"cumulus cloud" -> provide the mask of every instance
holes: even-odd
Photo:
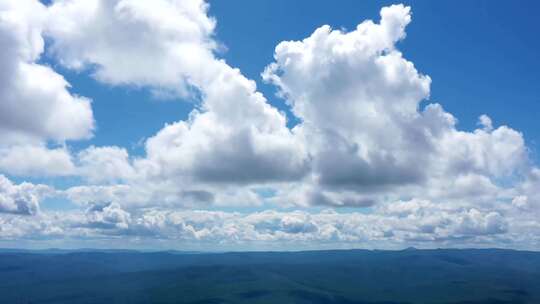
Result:
[[[77,170],[79,175],[83,176],[89,181],[94,183],[105,182],[109,182],[113,183],[119,181],[128,179],[135,174],[127,150],[123,148],[115,147],[96,147],[92,146],[79,152],[77,156]]]
[[[116,203],[108,203],[98,204],[94,203],[89,206],[85,213],[86,221],[82,225],[89,228],[108,229],[124,229],[128,228],[131,218],[130,214],[124,210]]]
[[[168,125],[146,141],[146,158],[134,161],[135,171],[144,178],[175,179],[182,184],[194,182],[215,184],[226,183],[248,184],[275,181],[297,180],[308,171],[307,155],[301,142],[296,139],[295,131],[287,128],[285,116],[269,104],[262,94],[257,92],[255,82],[247,79],[240,72],[215,56],[218,44],[213,38],[215,20],[207,15],[208,4],[199,0],[180,1],[174,0],[161,0],[146,4],[135,1],[67,1],[57,0],[49,8],[45,34],[52,39],[50,50],[61,64],[74,70],[89,69],[97,80],[111,85],[132,85],[150,88],[162,95],[192,96],[201,99],[187,121],[180,121]],[[115,164],[109,159],[104,172],[115,171],[111,179],[134,177],[124,158],[116,153]],[[92,176],[90,163],[95,163],[97,168],[104,164],[104,159],[89,159],[90,155],[84,151],[81,161],[84,167],[81,172],[95,182],[107,175],[98,170],[96,176]],[[92,157],[106,152],[92,148]]]
[[[49,148],[41,144],[37,145],[20,145],[5,147],[0,147],[0,171],[6,172],[10,174],[21,176],[64,176],[74,174],[75,166],[72,161],[72,157],[69,151],[65,148]]]
[[[416,164],[429,162],[429,153],[435,149],[432,138],[453,121],[451,117],[447,117],[438,106],[427,107],[425,114],[418,112],[418,104],[429,96],[430,78],[419,73],[411,62],[406,61],[394,44],[405,37],[404,28],[411,20],[409,7],[397,5],[381,9],[381,20],[379,25],[369,20],[359,24],[356,30],[346,33],[323,25],[303,41],[280,42],[275,51],[275,62],[268,66],[263,74],[263,78],[279,87],[281,95],[289,102],[295,115],[302,119],[301,130],[305,138],[309,139],[308,148],[313,157],[314,167],[313,179],[325,190],[336,187],[339,191],[357,189],[365,192],[371,189],[419,183],[426,178],[426,170]]]
[[[174,180],[159,182],[150,180],[146,181],[142,180],[123,184],[97,185],[84,185],[71,187],[61,191],[57,191],[57,196],[66,198],[79,205],[84,205],[90,202],[109,201],[117,202],[126,207],[131,208],[136,208],[158,206],[165,208],[197,208],[214,206],[215,207],[234,207],[259,206],[263,204],[263,199],[256,189],[251,188],[225,187],[220,186],[216,187],[205,187],[201,185],[193,185],[179,186]]]
[[[72,94],[68,90],[69,85],[63,77],[47,66],[37,63],[44,50],[43,28],[47,17],[47,10],[39,1],[27,1],[5,0],[0,5],[0,44],[2,48],[2,58],[0,62],[0,131],[2,144],[15,143],[32,139],[51,139],[60,141],[72,139],[88,138],[91,134],[94,124],[89,100]]]
[[[479,118],[479,128],[471,132],[458,130],[456,118],[434,102],[421,108],[421,102],[429,98],[431,78],[417,71],[412,62],[407,61],[395,45],[406,36],[406,27],[411,21],[410,7],[398,5],[382,8],[380,22],[364,21],[349,33],[323,25],[305,40],[281,42],[275,49],[275,62],[269,65],[263,74],[265,80],[276,85],[301,123],[292,129],[287,128],[285,115],[271,106],[257,90],[255,84],[215,55],[216,44],[213,38],[215,22],[207,13],[208,6],[202,1],[159,1],[150,6],[131,1],[56,1],[50,7],[46,33],[52,38],[52,51],[60,62],[69,68],[91,70],[99,81],[115,85],[129,84],[159,89],[195,90],[200,101],[187,120],[170,124],[145,141],[145,157],[131,158],[125,149],[117,147],[92,147],[77,154],[77,172],[95,185],[76,187],[68,191],[70,197],[105,198],[138,205],[146,202],[188,206],[215,204],[261,203],[263,199],[254,193],[257,185],[271,185],[276,195],[266,201],[288,205],[372,206],[378,202],[413,197],[435,200],[440,199],[458,201],[474,197],[475,203],[499,199],[505,190],[497,182],[505,177],[523,173],[527,165],[527,153],[522,134],[506,126],[495,127],[487,114]],[[131,65],[110,58],[123,53]],[[184,50],[198,49],[198,56],[187,56]],[[161,55],[154,56],[153,65],[146,64],[150,53]],[[162,23],[154,18],[167,10]],[[174,71],[174,75],[161,74],[161,70]],[[196,65],[184,62],[194,57]],[[156,70],[155,65],[168,67]],[[141,31],[149,35],[134,35]]]
[[[539,211],[540,213],[540,168],[536,167],[532,167],[528,173],[524,181],[520,184],[518,186],[515,192],[518,194],[514,196],[512,200],[512,205],[516,207],[522,211],[527,211],[526,214],[536,216]]]
[[[94,121],[89,99],[70,93],[68,82],[50,67],[39,62],[44,50],[43,32],[47,19],[47,8],[38,1],[26,1],[6,0],[0,2],[0,46],[2,53],[0,60],[0,170],[16,175],[64,175],[69,173],[72,169],[69,153],[64,149],[47,149],[47,141],[62,143],[68,140],[85,139],[91,137],[94,126]]]
[[[116,203],[92,204],[84,212],[43,213],[33,222],[21,222],[19,217],[7,216],[0,217],[0,236],[7,238],[14,237],[47,240],[62,238],[109,239],[120,237],[130,240],[144,241],[146,239],[159,240],[168,244],[182,245],[194,242],[212,245],[214,249],[227,245],[266,244],[273,245],[277,248],[290,248],[290,246],[323,245],[337,245],[372,247],[402,247],[406,244],[415,244],[421,246],[436,246],[462,244],[476,244],[486,246],[507,239],[507,235],[514,233],[500,213],[466,209],[456,212],[444,211],[429,202],[408,201],[395,203],[389,210],[379,210],[373,214],[357,213],[337,213],[331,209],[317,212],[298,211],[279,211],[271,210],[249,213],[197,210],[178,211],[158,209],[148,209],[129,212]],[[526,244],[509,243],[516,246],[526,246]]]
[[[296,140],[295,131],[287,128],[284,115],[268,104],[266,99],[256,90],[255,83],[247,79],[236,69],[230,67],[221,61],[215,61],[214,79],[201,86],[203,96],[201,109],[192,111],[189,121],[181,121],[167,126],[146,142],[147,158],[138,163],[139,168],[152,175],[170,178],[178,177],[204,183],[227,183],[250,184],[277,181],[298,180],[308,171],[307,155],[301,142]]]
[[[293,113],[303,122],[296,129],[306,140],[306,148],[313,162],[312,185],[302,194],[295,195],[310,203],[331,202],[337,205],[347,205],[351,194],[359,198],[351,202],[378,200],[392,193],[399,197],[412,191],[421,196],[424,188],[434,192],[456,178],[465,187],[452,192],[455,197],[461,190],[464,197],[472,192],[466,180],[474,177],[485,188],[496,187],[490,182],[522,171],[527,163],[526,147],[521,133],[505,126],[495,128],[487,115],[480,116],[481,128],[470,132],[456,129],[457,120],[440,105],[433,103],[421,108],[421,102],[429,98],[431,78],[417,71],[413,63],[405,59],[395,45],[405,37],[405,28],[411,20],[410,8],[402,5],[394,5],[381,9],[381,22],[364,21],[353,31],[332,30],[329,26],[322,26],[305,40],[281,42],[275,49],[275,61],[264,70],[263,79],[279,87],[279,94],[291,105]],[[422,187],[414,191],[413,186]]]
[[[39,207],[40,199],[52,191],[48,186],[42,185],[36,185],[29,183],[14,184],[8,179],[4,175],[0,175],[0,213],[8,213],[26,215],[34,215],[39,212]]]
[[[415,199],[407,201],[401,201],[389,203],[379,207],[376,213],[385,216],[391,221],[397,218],[401,222],[392,224],[392,226],[398,227],[405,227],[410,224],[414,223],[411,227],[403,229],[407,232],[402,237],[408,240],[441,241],[443,240],[448,241],[473,238],[488,235],[492,235],[505,234],[509,229],[509,224],[502,214],[502,210],[493,211],[489,209],[483,210],[473,207],[448,204],[426,200],[420,200]]]
[[[50,7],[46,34],[53,38],[51,51],[65,67],[78,70],[89,69],[96,79],[109,84],[122,85],[149,86],[161,94],[176,94],[185,95],[189,93],[192,79],[201,77],[205,73],[206,65],[214,60],[212,52],[217,46],[212,37],[215,25],[215,21],[207,15],[208,4],[201,0],[161,0],[144,3],[140,1],[122,0],[107,1],[103,0],[77,1],[56,0]]]

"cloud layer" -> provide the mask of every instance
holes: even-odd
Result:
[[[94,204],[87,207],[85,211],[43,214],[36,217],[34,221],[27,221],[16,216],[5,216],[0,219],[0,235],[3,240],[18,239],[29,241],[52,241],[60,239],[79,240],[121,239],[124,244],[158,240],[167,246],[184,248],[189,244],[211,245],[214,250],[221,248],[247,248],[263,244],[280,248],[308,248],[312,246],[326,246],[396,248],[412,245],[423,247],[452,246],[491,246],[495,244],[517,248],[536,248],[539,243],[538,234],[528,236],[526,240],[520,237],[525,231],[538,233],[539,225],[510,226],[507,219],[497,212],[483,212],[476,209],[464,209],[446,210],[424,201],[395,202],[371,214],[357,213],[337,213],[330,209],[316,212],[296,211],[277,211],[271,210],[249,213],[196,210],[181,211],[148,209],[129,213],[116,203]]]
[[[8,179],[4,175],[0,175],[0,213],[7,213],[25,215],[34,215],[39,212],[39,200],[53,190],[44,185],[36,185],[29,183],[23,183],[18,185],[14,184]]]

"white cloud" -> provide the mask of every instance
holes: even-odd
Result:
[[[19,145],[0,148],[0,170],[13,175],[24,176],[64,176],[74,174],[75,166],[72,161],[71,153],[66,148],[48,148],[40,144],[36,145]]]
[[[85,214],[86,218],[86,222],[81,224],[90,228],[107,229],[127,229],[131,221],[131,215],[120,207],[117,203],[107,203],[105,204],[94,204],[90,205]]]
[[[523,172],[527,165],[527,154],[522,134],[505,126],[495,128],[487,115],[480,116],[481,128],[470,132],[456,130],[457,120],[438,104],[429,104],[420,110],[420,102],[429,98],[431,78],[419,73],[396,47],[396,43],[405,38],[405,28],[411,20],[410,9],[402,5],[382,8],[380,23],[365,21],[349,33],[323,26],[303,41],[282,42],[276,47],[275,62],[268,66],[263,75],[265,79],[277,85],[301,123],[291,130],[286,127],[286,117],[271,106],[257,90],[255,83],[213,55],[216,43],[211,39],[215,23],[207,14],[207,5],[199,1],[162,1],[151,7],[130,1],[57,1],[51,7],[47,33],[53,38],[53,49],[60,62],[71,68],[93,68],[99,80],[112,84],[133,84],[155,88],[187,86],[200,92],[201,103],[190,115],[188,120],[169,124],[145,142],[145,157],[130,158],[125,149],[114,147],[89,148],[77,155],[78,173],[96,185],[75,187],[65,192],[79,202],[96,201],[105,198],[127,205],[162,204],[166,206],[228,205],[259,204],[264,200],[251,188],[265,183],[276,190],[276,195],[265,201],[288,205],[372,206],[378,202],[412,197],[461,203],[466,199],[473,200],[470,205],[500,200],[505,190],[496,181]],[[178,72],[182,77],[165,75],[166,81],[153,74],[163,70],[146,65],[147,52],[158,55],[156,65],[166,64],[169,70]],[[200,48],[200,56],[188,56],[179,50],[187,46]],[[127,52],[126,61],[139,63],[132,67],[110,58]],[[165,6],[169,8],[163,23],[156,24],[155,18]],[[197,69],[181,61],[194,57],[198,60]],[[133,35],[135,28],[150,35]],[[150,75],[143,82],[138,75]],[[126,49],[133,45],[142,47]]]
[[[39,207],[40,199],[52,191],[48,186],[42,185],[36,185],[29,183],[14,184],[8,179],[4,175],[0,175],[0,213],[8,213],[26,215],[34,215],[39,212]]]
[[[193,81],[200,79],[206,71],[207,65],[214,60],[212,52],[217,47],[212,37],[215,25],[215,21],[207,15],[208,4],[201,0],[159,0],[147,2],[128,0],[77,0],[73,1],[55,0],[49,10],[46,34],[54,39],[50,50],[64,66],[77,70],[90,69],[96,79],[102,82],[117,85],[149,86],[162,95],[179,94],[184,96],[188,94]]]
[[[119,202],[123,207],[136,208],[158,206],[166,208],[197,208],[213,206],[216,207],[234,207],[257,206],[262,205],[263,200],[255,189],[231,186],[217,186],[217,187],[198,185],[197,184],[180,186],[175,180],[162,181],[144,180],[134,180],[130,183],[105,185],[84,185],[71,187],[62,191],[58,191],[58,196],[66,198],[79,205],[90,203],[106,201],[107,202]]]
[[[308,140],[307,145],[314,162],[314,180],[323,187],[338,188],[338,192],[348,189],[361,188],[365,189],[422,182],[427,172],[418,163],[427,162],[428,152],[433,150],[432,133],[436,133],[449,121],[430,119],[438,110],[432,107],[425,109],[430,112],[425,115],[417,111],[419,102],[429,96],[430,78],[418,73],[411,62],[405,60],[394,44],[405,36],[404,28],[410,21],[409,8],[399,5],[382,9],[380,25],[367,20],[359,25],[356,30],[346,33],[323,26],[318,29],[309,37],[301,41],[282,42],[276,47],[275,56],[276,62],[268,66],[263,75],[264,79],[277,85],[281,93],[291,105],[294,114],[302,120],[301,131]]]
[[[485,131],[489,131],[493,130],[493,125],[492,121],[490,117],[484,114],[479,117],[478,125],[482,126]]]
[[[28,1],[7,0],[0,2],[0,45],[2,49],[2,57],[0,63],[0,144],[17,143],[47,139],[59,141],[86,138],[91,136],[94,124],[89,100],[72,94],[68,90],[69,85],[62,76],[53,71],[50,67],[37,63],[44,50],[44,40],[42,36],[42,32],[46,17],[46,8],[37,1]]]
[[[306,149],[313,162],[311,186],[305,187],[304,194],[299,193],[299,187],[294,188],[296,199],[312,204],[357,205],[361,202],[371,202],[410,196],[427,197],[425,191],[441,194],[448,183],[453,183],[458,188],[450,189],[452,196],[465,198],[478,191],[499,191],[493,181],[524,172],[527,164],[527,153],[522,134],[506,126],[494,128],[490,119],[485,114],[480,118],[483,128],[469,132],[456,130],[457,120],[438,104],[429,104],[422,109],[420,103],[429,98],[431,79],[417,71],[412,62],[406,60],[395,44],[405,37],[405,27],[411,20],[410,9],[402,5],[394,5],[381,9],[381,22],[363,21],[354,31],[344,32],[324,25],[303,41],[282,41],[275,49],[275,61],[266,68],[263,74],[265,80],[278,86],[280,95],[285,98],[302,122],[295,131],[306,139]],[[468,182],[472,180],[481,181],[476,190]]]
[[[285,116],[269,104],[257,90],[254,82],[245,78],[242,74],[214,56],[217,45],[213,38],[215,21],[207,15],[208,5],[201,0],[161,0],[146,4],[129,0],[115,1],[67,1],[57,0],[50,6],[46,34],[52,38],[51,50],[61,64],[74,69],[90,69],[98,80],[113,85],[131,85],[148,87],[164,94],[190,94],[201,97],[200,103],[187,121],[179,121],[166,126],[154,136],[146,141],[146,158],[133,160],[136,177],[132,175],[125,158],[114,163],[109,158],[106,165],[99,159],[84,160],[82,173],[95,182],[112,169],[112,179],[119,178],[156,179],[162,184],[163,180],[176,179],[176,187],[194,183],[211,184],[249,184],[275,181],[298,180],[308,171],[307,155],[301,142],[296,139],[295,131],[287,129]],[[97,169],[105,165],[104,171]],[[90,163],[95,163],[94,169]]]
[[[512,205],[513,205],[518,208],[523,209],[527,209],[527,208],[529,204],[528,197],[525,195],[521,195],[514,197],[512,200]]]
[[[87,139],[92,136],[94,121],[89,99],[70,93],[67,81],[50,67],[39,62],[44,50],[44,39],[42,34],[47,18],[47,9],[38,1],[5,0],[0,2],[0,46],[2,53],[0,60],[0,171],[18,175],[69,175],[73,168],[68,150],[61,148],[47,149],[47,142],[63,143],[67,140]]]
[[[104,182],[112,182],[124,180],[131,178],[135,173],[133,168],[130,162],[129,155],[126,149],[117,147],[96,147],[92,146],[78,153],[77,158],[78,165],[77,169],[79,175],[83,176],[91,182],[95,183]]]
[[[497,177],[508,176],[525,169],[528,161],[527,151],[522,134],[506,126],[502,126],[490,131],[483,129],[478,129],[473,132],[466,132],[453,130],[449,130],[440,140],[438,144],[441,159],[446,167],[446,171],[452,174],[466,173],[471,172]]]
[[[188,121],[181,121],[167,126],[146,142],[147,158],[137,163],[138,167],[149,174],[172,178],[178,177],[204,183],[228,183],[249,184],[273,181],[297,180],[303,176],[308,169],[307,157],[302,144],[296,140],[295,131],[287,129],[284,115],[268,104],[265,98],[256,91],[255,83],[242,76],[238,70],[232,68],[220,61],[216,61],[215,79],[205,84],[201,88],[203,95],[201,110],[193,110]]]
[[[532,167],[528,173],[524,181],[520,184],[518,186],[515,192],[518,194],[514,196],[512,200],[512,205],[517,208],[525,214],[529,216],[536,217],[540,212],[540,168],[536,167]]]
[[[128,198],[132,197],[131,195],[140,197],[140,193],[136,193],[129,185],[118,184],[106,186],[105,185],[99,186],[95,185],[91,186],[84,185],[71,187],[64,191],[59,192],[71,201],[81,205],[98,202],[128,201],[133,202]]]
[[[146,209],[130,212],[113,203],[93,204],[85,212],[43,213],[35,218],[34,222],[22,222],[19,217],[8,215],[0,216],[1,229],[0,234],[3,238],[15,237],[25,239],[49,240],[54,239],[112,239],[120,236],[127,240],[137,240],[144,243],[145,240],[160,240],[166,244],[179,246],[192,242],[212,244],[214,250],[222,246],[232,245],[261,244],[273,245],[279,248],[297,248],[301,246],[319,246],[340,244],[349,247],[369,247],[388,248],[403,247],[407,244],[413,244],[424,247],[466,244],[489,246],[504,240],[509,240],[508,244],[518,246],[528,246],[517,239],[512,243],[512,228],[499,213],[469,209],[452,212],[439,209],[430,202],[398,202],[393,205],[415,205],[402,207],[400,211],[382,209],[372,214],[356,213],[337,213],[331,210],[326,210],[314,213],[303,211],[283,211],[269,210],[251,213],[193,210],[178,211],[162,209]]]

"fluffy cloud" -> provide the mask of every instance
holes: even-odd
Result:
[[[379,207],[376,213],[384,216],[391,221],[398,219],[399,223],[390,224],[394,227],[403,228],[404,232],[402,236],[405,240],[442,241],[442,240],[449,241],[479,237],[487,235],[495,235],[507,233],[509,229],[507,220],[502,216],[502,210],[498,211],[489,210],[480,210],[473,207],[466,207],[448,204],[436,203],[426,200],[414,200],[393,202]]]
[[[69,93],[69,85],[65,79],[51,68],[39,62],[44,50],[43,30],[47,19],[47,8],[38,1],[5,0],[0,2],[0,46],[2,50],[0,61],[0,170],[19,175],[66,175],[73,169],[69,154],[65,149],[47,149],[47,142],[52,141],[62,143],[68,140],[85,139],[91,137],[94,126],[93,117],[89,99]]]
[[[391,201],[410,197],[457,202],[472,199],[471,205],[501,199],[505,191],[496,181],[524,172],[527,165],[526,148],[521,134],[507,126],[496,127],[487,115],[480,116],[478,129],[471,132],[456,129],[457,119],[437,104],[429,104],[422,109],[419,103],[429,98],[431,79],[417,71],[413,64],[405,59],[395,45],[406,36],[405,29],[411,20],[410,8],[400,5],[382,8],[380,22],[365,21],[348,33],[323,26],[303,41],[282,42],[275,48],[275,62],[269,65],[263,74],[265,80],[275,84],[302,123],[292,129],[286,128],[286,117],[271,106],[257,90],[255,83],[214,55],[216,44],[211,37],[216,23],[207,14],[207,5],[199,1],[159,1],[150,6],[131,1],[56,1],[50,6],[46,32],[52,39],[52,51],[61,63],[70,68],[91,69],[98,80],[115,85],[129,84],[159,89],[199,92],[200,103],[187,120],[169,124],[145,142],[145,157],[130,158],[125,149],[116,147],[92,147],[79,153],[76,160],[78,173],[95,185],[76,187],[65,192],[78,201],[107,199],[139,205],[149,202],[167,205],[195,206],[199,204],[237,205],[239,200],[256,204],[263,202],[254,187],[265,184],[273,188],[276,195],[266,201],[289,205],[333,205],[370,206],[382,201]],[[197,56],[187,56],[185,50],[198,49]],[[113,54],[125,54],[126,65]],[[147,64],[150,53],[157,54],[151,64]],[[154,18],[165,11],[162,22]],[[177,74],[169,75],[162,71],[172,71]]]
[[[129,179],[131,177],[135,174],[129,158],[129,154],[125,149],[117,147],[96,147],[92,146],[79,152],[77,156],[77,170],[79,175],[83,176],[88,180],[95,183],[104,182],[112,182]]]
[[[418,112],[418,104],[429,96],[430,78],[419,74],[411,62],[407,61],[395,47],[395,43],[405,37],[405,27],[411,20],[409,7],[397,5],[381,9],[381,20],[379,24],[369,21],[362,22],[354,31],[347,33],[324,26],[319,28],[309,37],[301,41],[282,42],[276,47],[275,56],[276,62],[268,66],[263,74],[264,79],[277,85],[282,96],[289,102],[295,115],[302,119],[301,132],[309,140],[307,144],[314,163],[313,179],[321,188],[312,190],[318,195],[307,195],[311,198],[330,196],[324,192],[352,190],[367,193],[375,188],[383,189],[422,182],[428,173],[423,166],[416,164],[429,162],[430,152],[436,149],[432,139],[439,135],[446,126],[453,123],[453,118],[445,113],[436,105],[427,107],[424,113]]]
[[[525,211],[529,215],[536,216],[540,209],[540,168],[533,167],[528,173],[524,182],[519,185],[516,190],[517,195],[512,199],[512,205],[517,208],[521,211]]]
[[[263,204],[263,198],[257,193],[257,189],[230,187],[205,187],[201,185],[188,185],[180,187],[174,180],[159,182],[150,180],[146,181],[142,180],[130,183],[122,184],[100,185],[84,185],[71,187],[65,190],[56,192],[58,196],[64,197],[77,204],[82,205],[93,202],[107,201],[120,203],[123,206],[130,208],[136,208],[154,206],[159,206],[165,208],[197,208],[213,206],[232,207],[258,206]]]
[[[2,175],[0,175],[0,213],[8,213],[26,215],[34,215],[39,212],[39,203],[41,198],[52,191],[48,186],[42,185],[36,185],[29,183],[22,183],[18,185],[13,184],[9,179]]]
[[[296,140],[295,131],[287,129],[284,115],[268,104],[266,99],[256,91],[255,83],[242,76],[238,70],[232,68],[220,61],[216,61],[215,79],[201,86],[203,97],[201,109],[192,111],[189,121],[181,121],[167,126],[146,142],[147,158],[137,164],[150,175],[159,175],[169,178],[179,177],[204,183],[230,183],[249,184],[273,181],[297,180],[303,176],[308,169],[307,155],[301,142]]]
[[[143,241],[147,239],[158,240],[170,244],[182,245],[197,242],[203,244],[212,244],[213,249],[228,245],[237,246],[253,244],[266,244],[281,248],[333,245],[394,248],[412,244],[420,246],[437,246],[463,244],[489,246],[497,242],[505,241],[514,246],[526,246],[535,244],[519,243],[519,238],[513,239],[515,232],[498,212],[486,212],[475,209],[466,209],[455,212],[444,211],[427,201],[407,201],[394,204],[387,209],[382,208],[372,214],[358,213],[337,213],[331,210],[326,210],[314,213],[303,211],[276,211],[270,210],[252,213],[244,213],[200,210],[180,211],[149,209],[130,212],[113,203],[91,205],[84,212],[42,213],[34,221],[21,222],[20,218],[8,215],[0,217],[0,235],[4,238],[16,237],[26,239],[46,240],[57,239],[110,239],[120,237],[127,239]]]
[[[296,131],[306,139],[306,148],[313,161],[312,186],[304,187],[304,194],[293,194],[296,198],[312,204],[323,203],[346,205],[379,200],[393,193],[396,198],[413,193],[422,197],[425,190],[441,193],[440,188],[455,180],[462,189],[454,189],[453,195],[465,197],[472,193],[467,180],[474,179],[483,187],[496,188],[491,181],[522,172],[527,162],[527,153],[522,134],[504,125],[494,129],[491,119],[484,114],[480,119],[480,128],[471,132],[457,130],[455,118],[438,104],[430,104],[421,109],[420,103],[429,98],[431,78],[419,73],[411,62],[406,60],[395,45],[405,37],[405,28],[411,20],[410,8],[401,5],[382,8],[380,22],[365,21],[349,32],[333,30],[328,26],[322,26],[309,37],[301,41],[288,41],[280,43],[275,50],[275,61],[266,68],[263,74],[265,80],[278,86],[280,95],[285,98],[302,122]]]
[[[174,178],[176,186],[200,182],[204,188],[211,184],[253,184],[269,182],[297,180],[309,170],[308,155],[294,130],[287,129],[285,116],[269,104],[262,94],[257,92],[255,82],[247,79],[237,70],[215,57],[216,44],[212,38],[215,21],[207,15],[207,3],[197,0],[183,1],[161,0],[146,4],[135,1],[94,1],[56,1],[50,6],[46,34],[52,38],[51,51],[62,65],[75,69],[90,69],[97,80],[114,85],[132,85],[148,87],[162,95],[176,94],[198,96],[200,102],[187,121],[181,121],[168,125],[146,141],[146,157],[130,163],[118,148],[93,148],[81,154],[83,167],[80,172],[95,183],[111,174],[110,179],[143,179],[148,183],[165,183]]]
[[[103,229],[124,229],[128,228],[131,218],[130,214],[124,210],[116,203],[108,203],[104,204],[92,204],[86,211],[85,215],[86,221],[82,223],[83,227]]]
[[[245,78],[240,72],[214,56],[217,44],[212,38],[215,21],[207,15],[208,4],[198,0],[183,1],[161,0],[146,4],[135,1],[96,1],[55,1],[48,9],[47,35],[52,38],[51,51],[64,66],[75,69],[90,69],[97,80],[110,84],[145,86],[165,94],[188,94],[196,92],[201,101],[187,121],[181,121],[168,125],[146,141],[146,157],[130,160],[123,149],[113,147],[92,148],[79,154],[81,168],[78,172],[94,183],[118,180],[131,185],[151,185],[146,188],[162,188],[166,184],[173,184],[175,188],[184,187],[176,198],[212,201],[212,193],[203,197],[190,194],[232,184],[251,184],[297,180],[309,171],[308,155],[294,131],[287,128],[285,116],[269,104],[257,90],[254,82]],[[200,184],[199,189],[189,189],[192,183]],[[220,195],[227,196],[225,188]]]
[[[0,148],[0,170],[14,175],[25,176],[62,176],[74,174],[75,166],[72,161],[72,157],[69,151],[65,148],[48,148],[41,144],[36,145],[19,145]]]
[[[206,67],[214,60],[212,52],[217,46],[211,37],[215,26],[215,21],[207,15],[208,4],[201,0],[159,0],[145,3],[140,1],[126,0],[107,1],[103,0],[57,0],[50,6],[46,34],[53,38],[51,51],[64,66],[77,70],[90,69],[96,79],[109,84],[120,85],[151,86],[159,95],[179,94],[184,96],[189,93],[192,82],[204,76]]]
[[[44,50],[44,41],[42,33],[47,16],[46,8],[37,1],[25,1],[7,0],[0,3],[0,44],[2,48],[2,57],[0,61],[0,131],[2,144],[39,139],[51,139],[59,141],[74,139],[88,138],[91,134],[93,127],[93,119],[89,100],[69,93],[68,89],[69,85],[62,76],[53,71],[50,67],[37,63]]]

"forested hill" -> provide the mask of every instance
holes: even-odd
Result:
[[[28,251],[24,250],[0,250],[0,303],[251,303],[350,303],[367,304],[420,303],[479,304],[540,303],[540,253],[494,249],[440,250],[422,250],[410,249],[399,251],[342,250],[334,251],[217,253],[169,252],[104,251],[85,249],[76,251],[60,250]]]

